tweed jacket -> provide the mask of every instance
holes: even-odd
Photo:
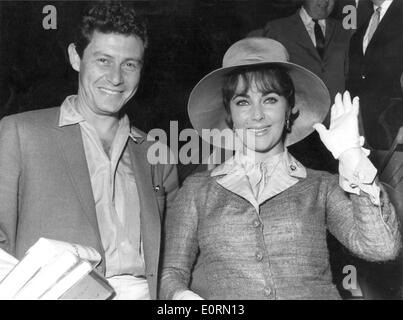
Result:
[[[105,273],[105,258],[97,220],[90,178],[79,124],[59,127],[60,107],[22,113],[3,118],[0,123],[0,247],[20,259],[29,247],[42,237],[70,242],[93,247],[101,254],[102,258],[98,271]],[[157,296],[157,281],[159,270],[161,223],[164,213],[165,203],[169,204],[175,195],[178,187],[176,167],[172,165],[161,165],[151,166],[147,160],[147,151],[151,144],[143,133],[136,130],[140,136],[135,140],[129,139],[128,146],[140,199],[140,215],[146,273],[151,296],[154,300]],[[159,188],[154,187],[159,183]]]
[[[326,230],[330,231],[340,242],[355,254],[367,260],[378,261],[393,259],[398,253],[400,246],[400,235],[395,211],[385,192],[381,189],[381,206],[375,206],[365,194],[358,195],[348,194],[339,187],[337,175],[307,169],[307,176],[286,190],[261,204],[259,214],[248,201],[217,184],[218,176],[211,176],[210,172],[198,173],[186,179],[172,207],[168,210],[165,233],[165,249],[161,285],[162,298],[171,299],[175,293],[189,288],[205,299],[336,299],[341,298],[332,281],[326,237]]]

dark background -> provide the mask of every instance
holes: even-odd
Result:
[[[186,113],[187,99],[192,88],[207,73],[220,66],[223,54],[232,43],[242,38],[250,31],[263,27],[268,20],[286,16],[295,12],[299,1],[261,0],[170,0],[160,1],[130,1],[138,11],[147,17],[150,31],[150,45],[146,53],[146,63],[140,88],[134,99],[129,102],[128,111],[136,126],[145,131],[155,128],[169,129],[169,120],[178,120],[180,129],[191,126]],[[66,49],[72,38],[73,26],[77,25],[81,12],[92,1],[0,1],[0,118],[5,115],[35,109],[56,106],[60,104],[67,95],[77,93],[77,73],[70,67]],[[57,8],[57,30],[45,30],[42,26],[42,21],[46,15],[42,11],[43,7],[49,4]]]
[[[252,31],[263,27],[270,20],[292,15],[301,4],[299,0],[150,0],[146,1],[125,1],[148,19],[150,44],[145,57],[146,61],[139,89],[134,98],[127,105],[128,114],[135,126],[146,132],[154,128],[160,128],[169,134],[169,122],[177,119],[180,130],[191,127],[187,112],[187,100],[192,89],[201,78],[214,69],[220,67],[223,55],[230,45]],[[78,74],[71,68],[68,60],[67,47],[73,40],[74,27],[78,25],[82,11],[95,1],[0,1],[0,118],[6,115],[30,110],[58,106],[68,95],[77,93]],[[314,169],[334,170],[335,165],[312,157],[308,158],[304,144],[312,144],[309,137],[289,150],[305,165]],[[42,25],[42,20],[48,15],[42,11],[46,5],[54,5],[57,11],[57,30],[45,30]],[[197,165],[178,166],[181,181],[197,167]],[[341,19],[341,8],[346,0],[338,0],[333,14]],[[187,142],[180,142],[180,146]]]

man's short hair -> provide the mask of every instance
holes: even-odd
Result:
[[[74,43],[78,54],[82,58],[85,49],[91,40],[94,30],[103,33],[115,33],[129,36],[132,35],[139,37],[143,42],[146,49],[148,42],[147,27],[145,19],[141,16],[131,7],[123,5],[120,1],[110,1],[101,1],[96,4],[91,6],[85,11],[77,30]]]

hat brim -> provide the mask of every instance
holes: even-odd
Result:
[[[292,126],[291,132],[286,135],[285,141],[285,145],[289,146],[305,138],[314,131],[312,126],[316,123],[322,123],[329,111],[331,102],[329,92],[326,86],[320,78],[305,68],[289,62],[259,62],[261,63],[249,64],[246,66],[281,66],[286,69],[294,84],[295,90],[295,106],[292,113],[299,113]],[[188,114],[191,122],[194,128],[203,139],[202,130],[207,129],[209,130],[214,129],[223,130],[228,128],[226,121],[226,112],[223,103],[222,88],[223,80],[226,75],[234,70],[244,66],[238,66],[224,67],[213,71],[207,75],[193,88],[188,101]],[[221,148],[232,149],[228,144],[224,145],[220,139],[209,139],[207,142]]]

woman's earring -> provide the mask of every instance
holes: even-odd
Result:
[[[290,120],[289,116],[286,120],[285,128],[287,133],[290,133],[291,131],[291,127]]]

